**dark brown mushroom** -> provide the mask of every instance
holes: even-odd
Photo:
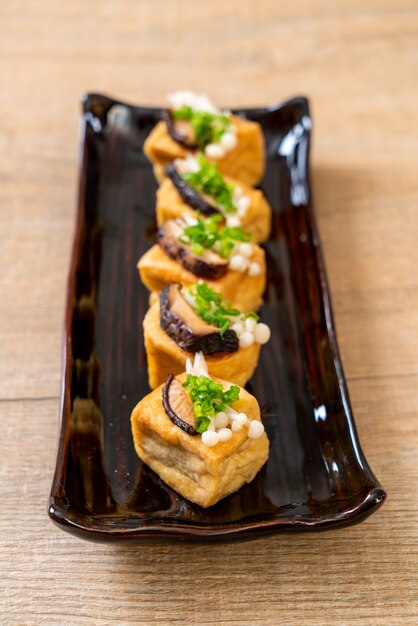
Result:
[[[171,284],[164,288],[160,295],[160,326],[177,344],[181,349],[193,353],[201,351],[205,355],[236,352],[239,347],[238,337],[235,331],[230,329],[226,330],[222,337],[219,328],[202,320],[184,298],[181,292],[181,285]]]
[[[167,130],[172,139],[183,146],[189,149],[197,149],[198,145],[196,140],[196,136],[194,130],[189,121],[185,120],[179,120],[174,118],[173,113],[171,109],[166,109],[163,114],[164,121],[166,122]]]
[[[166,169],[166,173],[172,182],[183,201],[194,209],[207,216],[215,214],[223,214],[215,205],[210,203],[207,199],[207,197],[201,194],[185,181],[173,163],[170,163]]]
[[[172,422],[188,434],[194,436],[199,434],[195,429],[195,416],[193,404],[185,389],[180,381],[170,374],[167,379],[162,391],[162,401],[163,407],[167,415]]]
[[[180,237],[184,229],[174,220],[169,220],[158,230],[157,237],[157,241],[166,254],[171,258],[177,261],[187,270],[199,277],[207,279],[217,279],[223,276],[227,271],[229,262],[210,249],[204,250],[201,256],[194,254],[190,248],[179,240],[179,235]]]

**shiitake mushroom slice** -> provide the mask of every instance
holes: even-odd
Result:
[[[166,109],[163,114],[164,121],[166,122],[167,130],[172,139],[186,148],[196,150],[198,146],[195,133],[189,121],[185,120],[178,120],[174,118],[173,113],[171,109]]]
[[[172,422],[188,434],[194,436],[199,434],[195,429],[195,416],[193,404],[191,400],[180,381],[170,374],[167,379],[162,391],[162,401],[163,407],[167,415]]]
[[[209,355],[217,353],[229,353],[236,352],[239,347],[238,336],[234,330],[228,329],[221,335],[219,328],[202,320],[184,298],[181,292],[181,284],[170,284],[161,291],[160,298],[160,325],[170,338],[174,340],[181,349],[192,353],[201,352],[205,355]]]
[[[166,254],[171,258],[177,261],[187,270],[199,277],[209,279],[217,279],[223,276],[227,272],[228,266],[228,261],[212,250],[205,250],[201,256],[194,254],[189,247],[183,244],[178,240],[184,229],[174,220],[169,220],[158,230],[157,237],[157,241]]]
[[[206,200],[205,196],[202,195],[186,182],[172,162],[166,168],[166,173],[172,182],[183,201],[191,207],[206,216],[209,216],[215,214],[222,214],[220,210]]]

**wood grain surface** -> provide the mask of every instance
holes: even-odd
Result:
[[[418,623],[417,495],[418,319],[418,5],[412,0],[356,0],[337,3],[326,0],[280,3],[275,0],[194,2],[117,0],[57,2],[50,0],[1,0],[0,9],[0,413],[2,433],[0,441],[0,624],[104,624],[347,625],[407,625]],[[163,104],[165,92],[184,86],[204,91],[224,105],[264,105],[299,93],[310,96],[314,119],[313,180],[317,214],[332,292],[339,340],[358,430],[366,456],[390,496],[384,507],[362,525],[325,534],[280,536],[243,543],[216,545],[164,544],[141,546],[87,544],[55,528],[47,518],[46,506],[56,455],[61,362],[61,336],[67,273],[74,222],[77,176],[77,130],[80,94],[97,90],[138,103]]]

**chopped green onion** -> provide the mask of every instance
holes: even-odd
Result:
[[[190,106],[184,105],[173,111],[173,118],[177,120],[184,120],[189,121],[195,133],[198,145],[201,148],[210,143],[218,143],[224,133],[228,130],[231,125],[230,118],[228,115],[221,113],[211,113],[203,111],[195,111]]]
[[[220,295],[213,290],[206,282],[192,284],[187,291],[194,297],[196,314],[209,324],[213,325],[219,328],[221,332],[221,337],[229,329],[235,320],[232,318],[238,318],[244,320],[250,317],[258,321],[259,317],[255,312],[251,312],[243,314],[237,309],[231,308],[229,303],[223,301]]]
[[[215,245],[215,250],[223,259],[228,259],[234,247],[236,242],[246,242],[251,239],[251,235],[247,232],[238,227],[220,227],[218,222],[222,221],[222,216],[218,214],[214,214],[203,220],[198,216],[197,223],[190,226],[186,226],[179,238],[181,242],[192,247],[197,244],[203,248],[198,254],[203,254],[203,249],[212,249]]]
[[[227,183],[223,177],[216,164],[210,162],[201,154],[197,159],[199,167],[198,172],[186,172],[182,175],[184,180],[197,191],[201,192],[213,198],[217,205],[227,213],[231,214],[236,212],[236,208],[233,202],[233,186]]]
[[[203,433],[208,429],[211,419],[219,412],[224,411],[227,405],[238,401],[240,392],[240,388],[233,384],[228,391],[224,391],[222,385],[212,380],[205,376],[195,376],[189,374],[183,384],[189,394],[192,401],[196,418],[195,428],[199,433]]]

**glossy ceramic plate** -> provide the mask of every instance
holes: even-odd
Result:
[[[270,108],[239,111],[242,115],[260,122],[266,137],[267,168],[262,187],[274,210],[272,236],[265,246],[268,265],[268,285],[260,318],[272,328],[272,340],[262,349],[259,367],[247,388],[258,398],[271,447],[268,462],[252,483],[207,510],[192,504],[164,484],[135,454],[129,418],[134,405],[149,391],[141,323],[148,306],[148,292],[140,282],[135,263],[155,240],[155,178],[143,151],[143,142],[160,117],[161,110],[127,105],[101,95],[89,95],[84,99],[82,123],[79,203],[69,281],[64,335],[60,441],[49,505],[50,518],[64,529],[87,539],[110,540],[154,538],[231,539],[283,531],[320,530],[359,522],[380,506],[386,495],[366,462],[358,441],[337,346],[326,277],[311,201],[308,164],[311,124],[307,99],[300,97]]]

